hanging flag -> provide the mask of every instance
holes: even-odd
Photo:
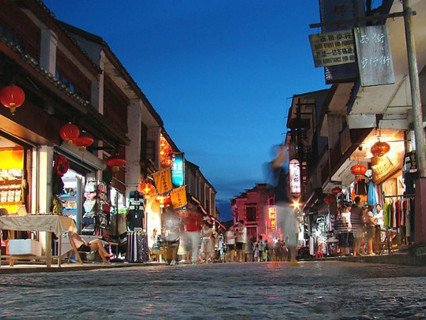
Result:
[[[170,191],[172,189],[171,172],[171,168],[167,168],[162,170],[161,170],[152,174],[153,177],[156,185],[157,190],[160,195]]]
[[[170,192],[171,200],[173,208],[180,208],[187,205],[186,191],[186,187],[184,186],[174,189]]]

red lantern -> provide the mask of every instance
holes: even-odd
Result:
[[[84,150],[85,149],[94,143],[94,138],[86,132],[82,132],[79,137],[73,140],[73,144],[79,147]]]
[[[168,158],[164,158],[161,162],[162,165],[168,167],[172,166],[173,162],[174,161],[170,158],[172,157],[166,157]]]
[[[73,143],[73,141],[79,137],[80,133],[80,131],[78,127],[70,122],[71,123],[66,124],[62,126],[59,133],[62,139],[67,142],[72,143]]]
[[[364,165],[358,164],[351,166],[351,173],[354,175],[364,175],[366,173],[367,169]]]
[[[339,187],[338,186],[334,187],[332,190],[331,188],[331,193],[336,196],[342,192],[342,189]]]
[[[113,172],[114,173],[118,172],[120,168],[125,166],[126,164],[126,160],[121,158],[117,155],[110,157],[107,161],[107,166],[111,167]]]
[[[67,172],[69,168],[69,164],[68,160],[65,156],[61,155],[58,155],[55,162],[54,167],[54,169],[57,175],[61,177]]]
[[[371,147],[371,153],[375,156],[381,157],[390,151],[390,146],[388,143],[384,142],[378,141]]]
[[[13,84],[8,86],[4,87],[0,90],[0,101],[5,107],[9,108],[11,113],[14,114],[16,109],[17,108],[19,107],[24,103],[25,99],[25,93],[22,88]]]
[[[149,196],[155,193],[155,189],[154,185],[148,182],[142,182],[144,183],[139,183],[138,187],[138,191],[146,196]]]
[[[327,195],[324,199],[324,202],[329,205],[335,202],[335,196],[334,196],[330,194],[331,195]]]

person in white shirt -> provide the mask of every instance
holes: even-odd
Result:
[[[225,233],[226,253],[226,261],[231,262],[235,261],[234,260],[235,248],[235,233],[234,228],[232,225]]]
[[[245,260],[245,256],[244,258],[245,252],[245,247],[247,243],[247,229],[245,225],[243,220],[240,220],[236,229],[236,246],[238,257],[238,261],[240,262],[244,262]]]

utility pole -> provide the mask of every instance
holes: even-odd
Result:
[[[414,35],[411,28],[412,22],[411,23],[413,11],[410,6],[410,0],[403,0],[404,21],[406,38],[407,53],[408,57],[409,75],[410,82],[413,116],[416,147],[417,166],[420,178],[426,178],[426,160],[425,135],[423,125],[423,118],[420,91],[416,53]]]

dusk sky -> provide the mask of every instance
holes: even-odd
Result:
[[[287,112],[293,95],[326,88],[322,68],[315,68],[307,34],[320,33],[320,29],[310,29],[308,24],[319,22],[318,0],[272,0],[264,1],[242,0],[150,0],[107,1],[103,0],[75,0],[71,1],[43,0],[58,19],[101,37],[106,41],[163,119],[165,128],[187,159],[199,166],[204,175],[217,190],[218,207],[222,214],[221,220],[230,219],[230,199],[266,180],[264,165],[270,160],[272,146],[283,141],[286,130]]]

